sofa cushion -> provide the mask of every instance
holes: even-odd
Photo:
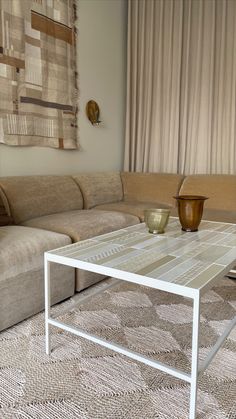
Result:
[[[202,218],[206,220],[216,221],[221,222],[231,223],[236,224],[236,209],[235,211],[231,211],[215,209],[206,208],[203,210],[203,214]]]
[[[151,173],[127,172],[121,173],[121,177],[123,185],[124,195],[124,201],[135,201],[163,203],[168,205],[175,206],[176,204],[173,198],[178,193],[183,177],[182,175],[173,174]]]
[[[43,310],[45,305],[44,300],[44,269],[42,264],[41,268],[28,271],[6,279],[0,282],[0,331],[1,331]],[[75,290],[75,269],[56,264],[51,264],[51,305],[55,304],[73,295]]]
[[[138,217],[142,221],[144,221],[144,211],[145,209],[154,208],[171,208],[169,205],[161,203],[153,202],[146,202],[148,203],[135,201],[133,202],[126,201],[122,201],[120,202],[100,205],[93,208],[99,210],[118,211],[134,215]]]
[[[40,311],[44,308],[44,261],[43,252],[55,248],[66,245],[71,243],[70,237],[64,235],[42,230],[19,226],[0,227],[0,244],[1,248],[0,257],[0,331],[15,324]],[[75,286],[75,269],[56,264],[51,264],[51,303],[53,304],[69,297],[74,294]]]
[[[75,290],[79,292],[97,283],[106,278],[107,278],[107,276],[88,271],[83,270],[79,269],[76,269],[75,286]]]
[[[43,256],[44,252],[52,249],[66,245],[71,243],[71,240],[68,236],[49,231],[46,231],[38,229],[21,226],[7,226],[0,228],[0,243],[1,247],[0,258],[0,282],[10,277],[15,276],[30,271],[36,270],[43,267]]]
[[[204,207],[207,208],[223,210],[232,211],[236,211],[236,175],[188,175],[184,180],[179,192],[179,194],[188,194],[203,195],[209,197],[209,199],[205,201]]]
[[[236,211],[231,211],[215,209],[204,208],[203,211],[202,219],[206,220],[222,222],[228,223],[232,223],[236,224]],[[178,209],[174,207],[171,211],[171,216],[178,217]]]
[[[83,198],[78,186],[70,176],[20,176],[18,177],[10,177],[0,178],[0,187],[3,189],[1,193],[3,198],[8,201],[10,213],[13,217],[15,223],[18,224],[30,219],[50,214],[79,209],[83,208]]]
[[[123,196],[123,191],[122,184],[119,172],[96,172],[92,173],[87,173],[79,174],[73,177],[79,186],[82,192],[84,200],[84,208],[87,209],[92,208],[97,205],[102,204],[116,202],[122,200]]]
[[[26,226],[34,227],[48,230],[60,233],[67,234],[75,242],[96,236],[139,223],[139,219],[133,215],[117,212],[90,210],[82,210],[80,211],[71,211],[58,214],[54,214],[33,219],[26,222],[23,224]]]

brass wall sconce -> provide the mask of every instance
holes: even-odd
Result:
[[[93,100],[91,100],[87,103],[86,108],[86,114],[92,125],[96,125],[98,126],[101,122],[99,119],[100,114],[100,110],[98,104]]]

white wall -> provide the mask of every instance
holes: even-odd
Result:
[[[126,37],[127,9],[127,0],[79,0],[78,15],[78,46],[79,94],[79,139],[81,146],[81,151],[58,150],[49,148],[23,147],[11,147],[4,145],[0,145],[0,176],[40,174],[67,174],[93,170],[120,170],[123,164],[124,128],[125,100]],[[85,112],[86,102],[91,99],[96,100],[100,106],[102,123],[100,127],[93,127],[86,117]]]

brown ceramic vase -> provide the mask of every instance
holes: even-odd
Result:
[[[177,201],[179,218],[183,231],[191,232],[198,231],[198,227],[201,221],[202,216],[203,212],[203,208],[205,200],[209,198],[204,196],[192,195],[182,195],[174,197]]]

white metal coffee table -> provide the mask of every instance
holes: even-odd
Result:
[[[187,233],[182,231],[177,218],[171,218],[164,235],[153,235],[148,232],[144,223],[130,227],[70,245],[45,253],[45,312],[46,334],[46,353],[50,354],[51,350],[50,339],[50,324],[134,359],[185,381],[191,384],[190,410],[189,419],[195,419],[196,415],[197,391],[198,377],[208,366],[228,335],[236,324],[236,316],[218,339],[200,366],[198,362],[200,311],[200,299],[204,292],[212,287],[235,264],[236,254],[236,225],[216,222],[202,221],[198,232]],[[50,263],[57,263],[102,274],[126,281],[164,291],[193,299],[192,353],[191,368],[191,373],[189,374],[115,344],[60,321],[50,315]]]

